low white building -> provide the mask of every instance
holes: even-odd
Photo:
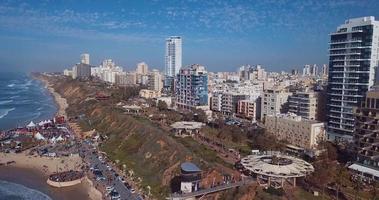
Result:
[[[308,120],[294,114],[288,113],[289,114],[284,114],[270,115],[266,116],[265,125],[267,131],[272,134],[278,139],[287,141],[291,145],[293,145],[305,149],[315,149],[319,141],[323,140],[325,137],[325,127],[324,123],[312,120]]]

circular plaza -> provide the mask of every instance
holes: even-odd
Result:
[[[240,164],[244,173],[256,177],[259,184],[263,186],[271,186],[277,188],[283,187],[283,184],[288,180],[294,187],[296,184],[296,178],[304,177],[314,171],[313,166],[307,162],[301,159],[291,156],[277,153],[275,154],[268,154],[250,155],[241,159]]]

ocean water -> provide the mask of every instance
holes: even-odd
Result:
[[[20,126],[24,126],[31,121],[38,122],[38,121],[51,118],[55,115],[57,108],[53,98],[44,86],[42,82],[32,79],[31,75],[20,73],[4,73],[0,72],[0,130],[4,130]]]
[[[43,193],[33,189],[23,186],[23,185],[5,181],[0,180],[0,200],[52,200],[50,197]]]

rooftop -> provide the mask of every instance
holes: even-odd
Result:
[[[194,164],[190,162],[185,162],[181,164],[181,170],[187,172],[201,172],[200,168],[198,167]]]

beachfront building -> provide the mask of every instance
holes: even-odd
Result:
[[[325,128],[324,123],[319,122],[312,120],[305,119],[292,113],[286,114],[266,115],[265,126],[267,131],[275,136],[279,140],[283,140],[288,142],[288,144],[296,146],[307,150],[316,149],[318,142],[324,139],[325,135]]]
[[[355,121],[353,113],[353,108],[359,105],[368,89],[374,84],[375,74],[375,69],[378,65],[379,59],[379,23],[373,16],[350,19],[346,20],[344,24],[338,26],[337,31],[330,34],[330,50],[328,86],[328,138],[331,140],[352,140],[355,126]]]
[[[123,69],[120,67],[115,65],[114,61],[111,59],[105,59],[99,67],[96,67],[92,68],[91,75],[95,77],[97,77],[104,81],[109,83],[116,84],[116,78],[119,74],[120,76],[124,75]],[[121,83],[122,78],[123,77],[118,77],[118,79]]]
[[[356,160],[356,164],[352,165],[350,168],[360,172],[359,174],[364,178],[371,180],[375,180],[379,181],[379,117],[379,87],[377,86],[371,90],[367,92],[365,99],[361,103],[361,105],[354,110],[355,121],[354,144],[355,151],[357,156]]]
[[[208,76],[205,67],[197,64],[193,64],[193,65],[182,68],[177,76],[175,88],[176,94],[176,107],[183,109],[194,109],[208,107]]]
[[[89,78],[91,75],[91,66],[87,64],[81,63],[77,63],[79,64],[74,65],[72,69],[72,78],[76,79],[81,78]]]
[[[285,112],[288,98],[292,93],[288,92],[287,91],[283,89],[278,88],[276,89],[265,89],[261,100],[261,118],[260,116],[261,121],[264,121],[266,116],[270,115],[275,116],[275,115],[280,113]]]

